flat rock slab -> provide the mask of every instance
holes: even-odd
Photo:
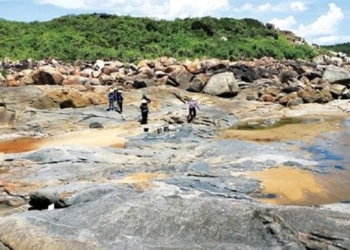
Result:
[[[157,195],[156,191],[138,193],[119,191],[106,194],[96,200],[67,208],[48,211],[32,211],[3,218],[0,223],[0,237],[2,243],[12,249],[84,249],[147,249],[164,248],[187,249],[293,249],[316,248],[320,249],[335,248],[349,249],[350,245],[349,230],[350,215],[328,210],[294,207],[279,207],[247,202],[240,202],[230,199],[203,197],[193,197],[189,199],[184,192],[176,192],[166,195]]]

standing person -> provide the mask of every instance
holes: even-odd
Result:
[[[118,90],[116,94],[115,99],[117,103],[120,114],[121,113],[123,112],[123,102],[124,96],[123,98],[122,90]]]
[[[113,110],[114,110],[114,93],[113,89],[110,89],[109,93],[108,94],[108,98],[109,106],[108,111]]]
[[[144,94],[142,96],[142,100],[146,100],[148,104],[149,103],[152,101],[146,96],[148,95]]]
[[[148,116],[149,109],[148,108],[148,104],[147,100],[143,99],[141,102],[140,108],[141,112],[142,119],[141,120],[141,124],[147,124]]]
[[[192,97],[192,98],[189,102],[189,113],[187,117],[187,119],[189,123],[193,121],[192,120],[196,117],[196,108],[200,109],[199,108],[198,103],[196,99],[197,98]]]

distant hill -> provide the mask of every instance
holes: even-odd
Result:
[[[116,59],[126,61],[133,61],[147,58],[151,59],[163,56],[171,56],[179,59],[208,58],[213,58],[235,60],[243,58],[249,59],[269,56],[279,59],[311,58],[316,54],[315,50],[307,44],[297,44],[292,42],[291,33],[286,34],[276,29],[271,25],[266,25],[254,19],[212,18],[213,17],[177,19],[172,21],[147,18],[101,14],[70,15],[44,22],[37,21],[29,23],[0,20],[0,58],[9,57],[13,59],[25,59],[29,58],[40,59],[47,57],[54,57],[68,61],[73,61],[77,59],[87,60],[106,59]]]
[[[328,50],[331,50],[337,52],[341,52],[346,53],[349,57],[350,55],[350,42],[346,42],[348,43],[334,44],[336,45],[321,46],[324,48]]]

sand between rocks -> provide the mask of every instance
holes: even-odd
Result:
[[[101,147],[108,146],[116,146],[122,148],[127,141],[128,141],[126,137],[131,136],[136,136],[142,132],[142,128],[137,124],[126,124],[128,125],[123,125],[112,128],[96,129],[90,129],[78,131],[70,132],[54,136],[43,140],[39,143],[39,147],[42,148],[50,146],[65,145],[81,145]]]
[[[321,185],[310,171],[291,167],[281,166],[282,167],[268,169],[258,172],[251,172],[246,175],[262,180],[262,194],[273,194],[277,195],[277,198],[271,199],[260,199],[260,200],[268,203],[284,205],[293,204],[303,205],[314,204],[321,201],[320,196],[327,194],[327,190]]]
[[[230,129],[221,131],[217,139],[236,139],[253,141],[260,142],[264,142],[277,141],[298,139],[307,141],[319,135],[324,132],[330,132],[338,130],[343,128],[340,119],[334,119],[328,120],[318,123],[298,124],[289,124],[279,127],[269,129],[255,130],[240,130]]]

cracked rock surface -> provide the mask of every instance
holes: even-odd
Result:
[[[272,122],[286,116],[296,117],[310,115],[346,117],[350,106],[347,101],[335,101],[326,105],[312,104],[293,108],[282,108],[278,104],[238,101],[197,94],[201,108],[195,121],[189,125],[186,121],[187,107],[179,98],[190,99],[189,92],[163,87],[147,93],[153,101],[150,107],[149,133],[144,133],[142,126],[138,124],[141,90],[126,92],[125,110],[122,115],[116,112],[106,111],[106,106],[98,105],[75,109],[39,109],[27,106],[22,101],[19,109],[14,103],[12,108],[16,114],[15,123],[1,127],[0,142],[11,143],[22,150],[0,153],[0,249],[209,249],[350,249],[350,207],[347,203],[318,206],[284,206],[262,203],[255,197],[262,189],[261,181],[248,175],[248,173],[284,166],[306,171],[321,173],[333,172],[339,158],[325,159],[319,152],[330,152],[336,148],[340,160],[350,162],[348,154],[330,143],[336,141],[339,148],[345,147],[346,130],[342,130],[337,122],[327,124],[326,128],[313,127],[315,131],[307,141],[302,137],[283,137],[279,130],[273,130],[278,139],[270,141],[254,138],[244,139],[227,130],[238,123],[244,121],[264,119]],[[311,148],[310,142],[321,142],[322,148]],[[20,140],[22,137],[31,138],[30,144]],[[34,96],[42,91],[35,90]],[[291,128],[289,134],[295,133]]]

